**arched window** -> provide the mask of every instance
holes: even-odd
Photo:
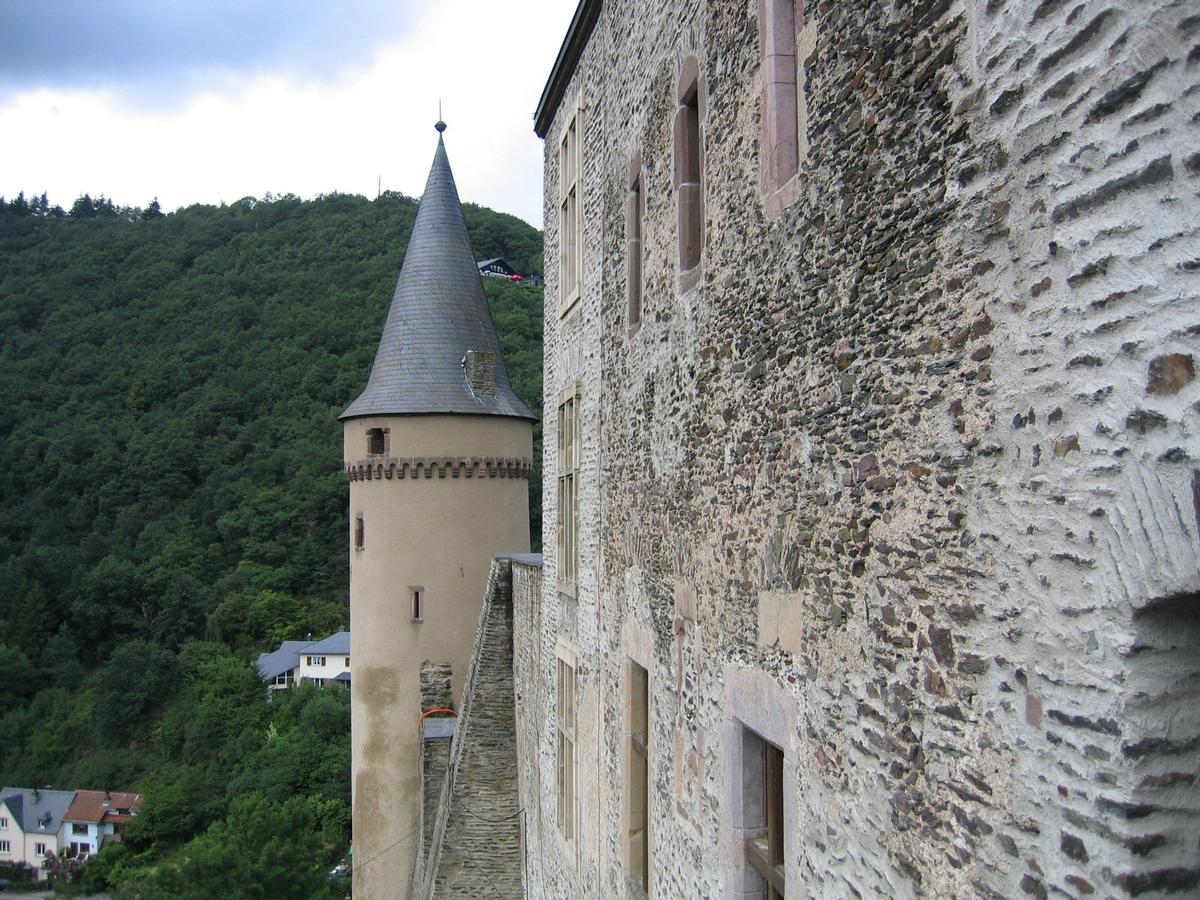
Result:
[[[678,104],[674,125],[675,182],[677,193],[677,218],[680,272],[686,273],[696,268],[700,261],[703,243],[703,226],[704,214],[702,180],[702,163],[700,119],[699,72],[697,58],[689,56],[680,74],[678,90]],[[694,284],[694,280],[684,279],[684,290]]]

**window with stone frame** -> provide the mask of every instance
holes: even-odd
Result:
[[[626,251],[627,273],[627,317],[629,333],[633,333],[640,327],[642,311],[643,273],[643,235],[645,212],[645,199],[644,182],[640,154],[635,154],[631,167],[629,188],[626,205]]]
[[[628,885],[633,896],[650,896],[650,862],[649,847],[650,825],[649,792],[649,677],[646,669],[630,660],[628,670],[627,720],[628,724],[628,761],[626,790],[627,852],[627,869]]]
[[[389,429],[383,428],[373,428],[367,430],[368,450],[368,456],[382,456],[387,455],[389,448]]]
[[[742,796],[744,847],[747,874],[754,883],[747,881],[746,886],[768,900],[782,900],[785,895],[784,755],[782,750],[750,729],[742,726]]]
[[[566,845],[569,858],[574,861],[577,844],[576,763],[576,659],[560,650],[557,657],[556,698],[556,825]]]
[[[582,292],[582,222],[583,218],[581,181],[583,157],[582,109],[577,105],[568,119],[559,144],[559,308],[560,316],[566,315],[579,300]]]
[[[700,90],[698,62],[694,56],[688,56],[680,75],[678,90],[678,103],[674,123],[674,178],[677,196],[677,218],[679,269],[681,273],[688,273],[696,269],[701,260],[704,216],[702,147],[700,117]],[[695,281],[685,278],[682,285],[685,290]]]
[[[358,513],[355,518],[354,535],[354,546],[355,550],[363,550],[365,546],[365,525],[363,513]]]
[[[797,27],[803,20],[803,0],[759,0],[761,59],[763,70],[763,188],[768,193],[774,193],[798,173],[800,147],[797,78]]]
[[[558,591],[572,596],[576,596],[579,552],[578,547],[578,499],[581,444],[580,388],[577,383],[560,395],[557,420],[557,581]]]

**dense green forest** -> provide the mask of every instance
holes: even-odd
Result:
[[[83,875],[85,886],[137,897],[264,896],[236,886],[274,879],[270,897],[324,896],[329,866],[345,854],[349,839],[349,709],[344,691],[303,688],[270,703],[251,663],[257,654],[284,639],[326,634],[347,624],[347,496],[337,415],[364,387],[418,205],[413,198],[390,192],[372,201],[356,196],[247,198],[229,206],[196,205],[170,214],[83,196],[66,213],[43,197],[0,201],[0,658],[7,690],[0,693],[0,784],[142,791],[146,803],[121,846],[104,850]],[[542,312],[541,289],[484,279],[516,393],[540,416]],[[519,270],[541,273],[542,235],[519,219],[468,204],[464,210],[478,257],[504,256]],[[530,484],[533,535],[540,535],[540,464]],[[535,465],[540,462],[540,429],[535,430]]]

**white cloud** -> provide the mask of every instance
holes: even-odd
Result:
[[[166,210],[197,202],[231,202],[247,195],[290,192],[305,197],[336,191],[374,196],[379,177],[384,188],[419,196],[434,152],[438,97],[443,99],[447,147],[462,197],[541,225],[541,142],[533,134],[531,116],[575,7],[571,0],[515,0],[504,4],[475,0],[442,0],[428,4],[409,32],[353,73],[334,83],[301,83],[284,76],[262,76],[241,82],[225,79],[171,109],[149,109],[125,102],[119,92],[43,90],[13,95],[0,107],[0,195],[48,192],[52,201],[67,207],[81,193],[104,194],[120,204],[144,205],[157,195]]]

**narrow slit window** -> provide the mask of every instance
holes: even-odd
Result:
[[[558,588],[561,592],[574,596],[577,588],[578,564],[578,485],[581,447],[579,386],[575,385],[561,395],[557,421],[557,518],[557,576]]]
[[[677,222],[680,270],[687,273],[700,263],[703,241],[703,227],[704,209],[702,183],[703,176],[701,146],[698,65],[694,57],[689,57],[680,76],[679,99],[674,125],[675,175],[677,197]]]
[[[631,660],[629,667],[628,723],[629,743],[629,762],[627,792],[628,850],[628,877],[634,896],[650,896],[650,865],[649,844],[650,824],[649,801],[649,708],[648,671]]]
[[[627,286],[628,298],[628,326],[631,331],[636,330],[640,324],[642,311],[643,231],[645,204],[642,175],[639,161],[635,159],[633,176],[627,198],[626,225]]]
[[[423,621],[424,615],[424,607],[425,593],[423,587],[417,586],[410,588],[410,619],[414,622],[418,623]]]
[[[581,189],[582,151],[582,113],[577,108],[568,121],[561,140],[559,150],[559,293],[560,315],[565,315],[581,297],[582,249],[582,212]]]
[[[764,77],[763,112],[763,187],[769,194],[778,190],[798,173],[799,149],[797,67],[797,0],[760,0],[760,29],[762,62]]]
[[[360,550],[364,549],[365,543],[365,527],[363,514],[359,513],[356,517],[354,531],[354,546],[356,550]]]
[[[556,728],[556,824],[569,849],[574,850],[576,836],[575,721],[576,697],[575,668],[571,661],[558,657],[557,662]]]

